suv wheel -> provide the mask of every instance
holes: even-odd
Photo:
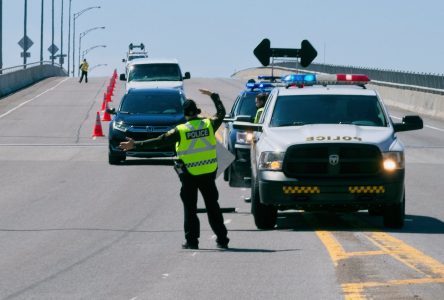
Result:
[[[126,157],[124,154],[117,154],[113,151],[110,150],[108,154],[108,160],[109,164],[113,165],[117,165],[124,161],[125,161]]]
[[[252,181],[251,196],[251,211],[254,217],[255,223],[257,228],[265,230],[274,228],[276,224],[277,218],[277,210],[274,206],[266,205],[260,203],[259,186],[258,182],[256,179]]]
[[[403,202],[384,207],[383,216],[384,226],[388,228],[402,228],[404,224],[405,212],[405,194],[402,201]]]

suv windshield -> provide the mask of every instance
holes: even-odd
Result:
[[[157,64],[138,64],[131,66],[128,78],[128,81],[181,81],[183,80],[181,72],[178,64],[168,63],[161,63]]]
[[[182,105],[184,101],[183,97],[179,93],[175,94],[157,94],[144,94],[140,93],[136,94],[130,94],[125,95],[122,100],[122,104],[120,108],[120,113],[141,114],[182,114],[183,112]]]
[[[387,122],[379,102],[376,96],[352,95],[295,95],[293,96],[279,96],[275,105],[270,125],[271,127],[288,126],[293,126],[309,124],[351,124],[363,126],[387,126]]]
[[[244,93],[239,100],[239,103],[236,109],[235,115],[248,115],[252,117],[256,114],[257,106],[256,108],[255,99],[257,94],[255,93]]]
[[[134,59],[144,58],[148,57],[145,55],[132,55],[128,56],[128,61],[130,61]]]

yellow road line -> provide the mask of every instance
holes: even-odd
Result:
[[[341,244],[337,241],[331,233],[326,231],[315,231],[316,234],[321,241],[322,241],[330,255],[331,258],[336,268],[338,265],[338,261],[342,259],[347,257],[347,255]]]
[[[319,230],[314,231],[326,248],[330,256],[335,267],[337,267],[340,260],[358,256],[389,255],[403,264],[424,276],[424,278],[395,280],[391,280],[386,282],[374,282],[346,283],[341,285],[346,300],[361,300],[366,299],[364,292],[365,288],[384,286],[394,286],[433,283],[444,283],[444,265],[440,262],[398,239],[384,232],[377,231],[377,229],[371,229],[375,232],[368,233],[363,235],[381,250],[364,251],[346,252],[343,247],[331,232]],[[305,219],[316,229],[316,219],[310,215],[304,215]],[[348,219],[356,225],[356,222],[360,223],[359,220]]]
[[[413,269],[429,277],[444,277],[444,265],[438,261],[398,239],[384,232],[375,232],[366,237],[381,249],[388,252],[388,253],[399,261]]]
[[[385,282],[374,282],[354,283],[342,284],[341,286],[343,290],[345,295],[344,295],[346,300],[357,300],[366,299],[363,293],[365,288],[383,287],[390,286],[399,286],[406,285],[423,284],[444,283],[444,278],[420,278],[416,279],[392,280]]]

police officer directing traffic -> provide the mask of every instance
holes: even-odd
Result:
[[[182,183],[180,194],[184,207],[184,229],[186,242],[182,245],[182,249],[198,249],[200,230],[200,224],[197,214],[198,189],[202,194],[207,212],[209,224],[216,236],[217,248],[227,249],[229,241],[222,213],[218,201],[219,194],[215,183],[217,168],[216,138],[215,133],[223,121],[225,114],[225,109],[218,94],[204,89],[198,89],[202,94],[210,96],[214,103],[217,111],[213,117],[209,118],[197,117],[201,112],[193,100],[187,99],[183,105],[184,114],[187,122],[178,126],[164,134],[156,138],[143,141],[135,141],[129,138],[127,142],[122,142],[119,147],[126,151],[136,148],[140,149],[171,145],[176,145],[176,151],[179,159],[176,164],[176,168]]]

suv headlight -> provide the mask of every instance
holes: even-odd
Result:
[[[267,152],[262,152],[259,159],[259,169],[262,170],[281,171],[285,152],[277,152],[265,151]]]
[[[253,138],[253,134],[252,132],[242,131],[237,131],[236,134],[236,143],[239,144],[246,144],[248,145],[252,143]]]
[[[124,132],[126,132],[128,130],[129,126],[122,121],[118,121],[120,122],[113,122],[113,129],[118,130]]]
[[[404,154],[403,152],[384,152],[386,153],[382,153],[383,157],[383,168],[384,170],[389,172],[400,169],[404,169],[405,165]]]

